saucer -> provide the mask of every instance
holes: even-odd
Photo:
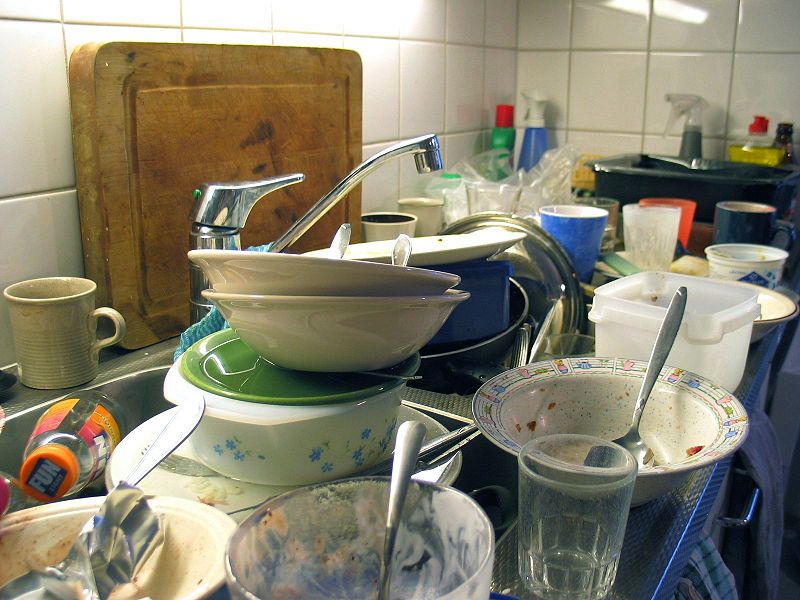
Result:
[[[204,465],[193,452],[190,444],[185,442],[177,450],[141,481],[138,487],[150,495],[169,496],[193,500],[218,508],[240,523],[254,509],[268,499],[295,488],[292,486],[275,486],[255,484],[232,479],[217,473]],[[121,440],[111,456],[105,471],[105,485],[110,490],[127,475],[167,422],[176,408],[172,408],[151,418],[137,427]],[[426,440],[445,434],[448,430],[436,420],[413,408],[401,406],[398,415],[398,423],[413,419],[424,423],[427,429]],[[461,470],[462,456],[460,452],[434,472],[437,482],[446,485],[452,485]]]

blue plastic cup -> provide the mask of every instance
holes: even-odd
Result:
[[[607,210],[591,206],[575,205],[553,205],[541,207],[539,211],[541,227],[557,240],[564,248],[571,260],[580,281],[587,283],[591,281],[609,214]]]

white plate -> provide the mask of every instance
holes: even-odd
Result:
[[[480,228],[472,233],[419,237],[412,238],[412,254],[409,262],[410,266],[421,266],[444,265],[486,258],[504,250],[525,239],[526,233],[512,231],[499,227]],[[350,245],[343,258],[348,259],[387,263],[391,262],[391,255],[394,244],[394,239]],[[325,256],[327,249],[305,253],[311,256]]]
[[[796,302],[779,291],[743,282],[733,282],[739,285],[748,287],[758,290],[757,302],[761,308],[761,316],[754,321],[751,337],[751,344],[762,338],[779,324],[790,320],[798,316],[799,309]]]
[[[188,443],[184,443],[167,459],[142,480],[139,486],[146,494],[175,497],[198,501],[215,507],[231,516],[236,522],[241,522],[256,507],[268,499],[294,488],[289,486],[270,486],[238,481],[216,473],[201,463]],[[112,455],[105,472],[105,484],[109,490],[128,474],[169,419],[176,408],[172,408],[144,422],[123,438]],[[422,421],[427,427],[426,440],[447,433],[447,429],[436,420],[410,407],[401,406],[398,417],[400,422],[412,419]],[[459,474],[463,460],[460,451],[451,460],[436,471],[438,482],[450,486]]]

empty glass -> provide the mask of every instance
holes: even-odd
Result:
[[[681,209],[676,207],[658,206],[644,206],[636,204],[625,204],[623,210],[624,246],[631,262],[643,270],[648,271],[669,271],[675,252],[681,215]]]
[[[607,224],[605,228],[601,245],[601,253],[612,252],[615,250],[617,239],[617,234],[619,207],[620,204],[618,200],[612,198],[588,196],[574,198],[575,204],[591,206],[607,210],[608,214]]]
[[[591,436],[574,434],[555,434],[534,438],[522,447],[518,455],[519,479],[518,560],[520,577],[528,589],[545,600],[593,600],[607,595],[615,578],[637,470],[636,462],[629,452],[617,444]]]

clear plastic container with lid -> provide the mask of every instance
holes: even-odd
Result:
[[[596,356],[621,357],[637,360],[648,360],[660,325],[664,317],[669,300],[680,285],[687,287],[687,305],[682,324],[672,350],[667,359],[667,365],[698,374],[731,391],[735,390],[743,375],[754,321],[760,314],[757,289],[702,277],[650,271],[637,273],[597,287],[589,318],[595,324]]]
[[[86,390],[56,402],[45,411],[37,421],[27,443],[19,476],[20,487],[28,495],[40,501],[51,501],[77,492],[102,475],[109,456],[125,432],[124,414],[109,397],[95,390]]]

